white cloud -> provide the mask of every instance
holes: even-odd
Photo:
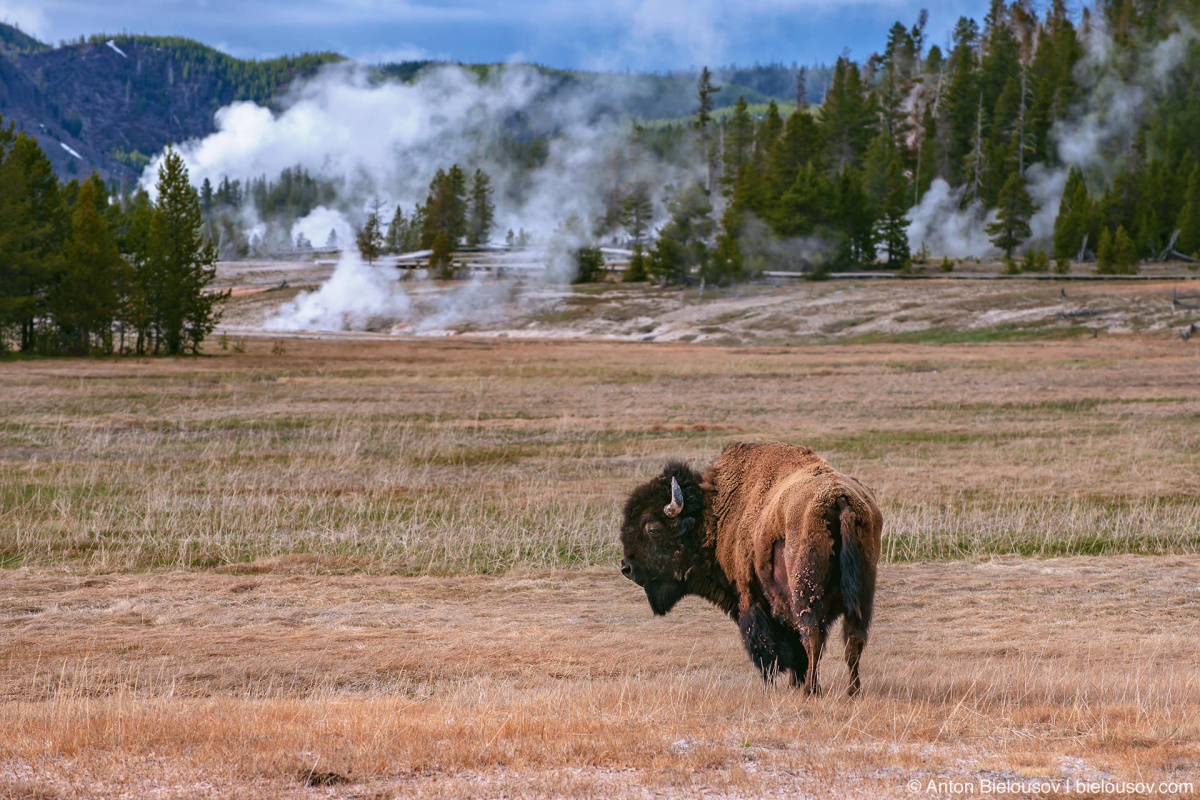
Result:
[[[41,4],[27,0],[0,0],[0,21],[17,26],[24,32],[43,40],[50,35],[50,27],[48,19]]]

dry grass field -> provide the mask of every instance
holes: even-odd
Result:
[[[245,352],[182,360],[8,360],[0,363],[0,797],[899,797],[979,794],[980,782],[1058,779],[1123,781],[1182,783],[1200,780],[1200,346],[1161,334],[949,344],[874,343],[761,347],[552,341],[246,339]],[[616,520],[623,492],[673,455],[703,462],[736,439],[782,439],[809,444],[875,488],[887,519],[877,620],[864,661],[864,696],[847,702],[838,650],[823,663],[828,696],[810,700],[782,685],[765,689],[740,648],[736,626],[696,599],[655,620],[639,590],[617,574]],[[928,780],[961,784],[929,793]],[[1073,796],[1115,796],[1103,787]]]

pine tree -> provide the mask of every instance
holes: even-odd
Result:
[[[1082,172],[1075,166],[1069,172],[1055,220],[1053,237],[1055,258],[1070,259],[1075,257],[1079,250],[1084,237],[1088,232],[1092,206]]]
[[[447,173],[447,182],[449,187],[451,200],[451,209],[450,226],[447,232],[455,243],[461,242],[467,236],[468,198],[468,180],[465,172],[456,162]]]
[[[727,205],[721,221],[721,233],[717,239],[716,246],[706,278],[715,283],[725,283],[742,279],[746,272],[745,256],[740,241],[751,208],[750,189],[751,166],[743,164],[735,182],[733,196]]]
[[[1176,226],[1180,233],[1175,249],[1188,256],[1195,256],[1200,254],[1200,168],[1193,163],[1188,180],[1186,193],[1183,207],[1176,221]]]
[[[893,269],[906,269],[910,261],[910,255],[907,231],[910,221],[905,215],[908,208],[909,191],[899,158],[894,158],[889,165],[886,183],[886,192],[876,220],[877,240],[887,252],[887,266]]]
[[[401,248],[402,252],[409,252],[417,250],[421,248],[422,237],[425,229],[425,211],[423,206],[417,205],[414,210],[407,227],[403,244]]]
[[[439,278],[448,279],[453,277],[452,268],[452,248],[449,235],[445,229],[438,231],[432,244],[429,259],[429,267]]]
[[[393,254],[399,254],[405,252],[405,248],[409,234],[409,223],[404,214],[402,207],[398,203],[391,222],[389,226],[386,243],[387,251]]]
[[[598,247],[587,247],[578,249],[576,254],[577,270],[571,283],[578,284],[594,282],[602,279],[605,267],[602,252]]]
[[[476,169],[473,177],[470,192],[470,202],[468,243],[474,247],[489,242],[495,209],[492,198],[493,192],[488,175],[480,169]]]
[[[964,172],[969,188],[967,193],[972,203],[980,199],[985,190],[984,183],[984,177],[987,170],[987,156],[983,133],[983,104],[981,95],[977,106],[975,128],[971,141],[969,154],[965,157]]]
[[[700,135],[700,145],[706,167],[705,192],[711,192],[717,166],[718,137],[712,134],[711,115],[714,103],[712,96],[721,89],[712,83],[712,74],[706,65],[702,70],[697,87],[697,98],[698,102],[695,126]]]
[[[949,171],[948,178],[953,186],[963,182],[965,166],[973,149],[972,145],[979,125],[981,101],[979,93],[978,54],[978,26],[973,20],[961,16],[953,31],[953,47],[949,56],[947,69],[948,75],[944,101],[945,124],[943,125],[946,142],[944,157]]]
[[[684,249],[677,239],[670,237],[662,237],[656,243],[650,254],[649,270],[652,275],[665,281],[686,282],[689,276],[689,271],[685,260]]]
[[[648,183],[640,182],[633,185],[626,194],[623,201],[621,223],[629,235],[634,239],[635,246],[640,244],[651,222],[653,211],[653,206]]]
[[[724,173],[722,179],[723,190],[727,196],[732,193],[734,184],[743,164],[750,158],[754,135],[754,124],[748,110],[748,106],[743,96],[739,96],[738,101],[729,120],[724,141],[723,153]]]
[[[149,232],[150,305],[155,317],[155,350],[161,344],[169,355],[176,355],[187,349],[195,354],[203,340],[214,328],[221,316],[220,303],[228,296],[228,292],[206,292],[216,275],[216,251],[214,245],[201,235],[202,222],[197,191],[189,184],[187,170],[182,158],[173,148],[168,146],[158,173],[157,196]]]
[[[837,169],[843,169],[849,165],[859,165],[873,134],[874,124],[869,111],[862,79],[858,65],[843,57],[836,61],[831,85],[822,107],[823,126]]]
[[[573,284],[592,282],[600,278],[604,268],[604,261],[600,250],[593,245],[591,233],[578,214],[572,213],[558,225],[552,236],[547,249],[548,262],[547,267],[551,276],[560,279],[566,279]]]
[[[688,282],[694,271],[704,268],[709,258],[708,243],[715,229],[715,224],[711,217],[712,206],[703,187],[694,182],[683,187],[670,205],[671,218],[659,233],[659,239],[651,255],[651,273],[671,281]]]
[[[714,105],[713,97],[721,88],[713,84],[711,71],[705,65],[700,75],[697,86],[697,109],[695,126],[702,131],[706,130],[711,121],[711,115]]]
[[[852,167],[847,167],[838,175],[836,195],[836,224],[844,237],[835,262],[843,267],[872,265],[876,257],[875,219],[871,201],[864,187],[861,173]]]
[[[374,260],[380,256],[384,249],[384,238],[382,233],[377,212],[373,211],[368,214],[363,227],[356,232],[356,245],[361,255],[369,264],[373,264]]]
[[[882,205],[893,188],[892,182],[892,164],[900,164],[900,155],[895,143],[887,131],[881,129],[871,141],[865,156],[863,169],[866,191],[874,203]]]
[[[765,159],[766,154],[777,140],[783,129],[783,121],[776,103],[773,98],[769,105],[765,116],[759,128],[755,143],[756,158]]]
[[[1119,226],[1113,239],[1113,269],[1116,274],[1138,274],[1138,257],[1137,248],[1123,226]]]
[[[823,172],[817,169],[810,163],[800,171],[794,184],[781,199],[778,214],[779,222],[775,229],[781,236],[788,237],[809,236],[827,221],[828,214],[833,210],[830,200],[833,194],[833,188]]]
[[[458,245],[467,234],[467,205],[465,172],[456,164],[448,171],[439,169],[430,184],[428,197],[423,207],[424,218],[422,226],[421,247],[430,248],[438,233],[444,231],[452,248]]]
[[[49,161],[34,139],[23,133],[14,134],[11,124],[7,129],[0,128],[0,340],[13,336],[22,350],[33,350],[45,341],[39,328],[45,318],[47,293],[54,284],[60,265],[59,251],[66,235],[69,223],[64,212],[60,188]]]
[[[1113,235],[1106,226],[1102,231],[1098,256],[1097,273],[1102,274],[1120,275],[1125,274],[1138,274],[1138,258],[1136,246],[1123,226],[1119,226]]]
[[[643,245],[639,242],[634,244],[632,255],[629,264],[622,277],[623,282],[636,282],[645,281],[648,277],[648,258],[644,252]]]
[[[154,337],[152,326],[154,315],[150,305],[153,282],[153,271],[150,261],[150,234],[154,213],[148,194],[140,188],[125,210],[121,234],[118,239],[120,251],[126,255],[132,270],[130,291],[126,299],[123,312],[124,322],[130,326],[135,336],[134,350],[139,356],[145,354]]]
[[[206,216],[212,212],[214,204],[214,191],[211,183],[208,177],[205,177],[200,190],[200,205],[202,213]]]
[[[103,353],[113,352],[113,328],[120,315],[122,301],[128,292],[132,277],[129,265],[121,258],[114,234],[98,207],[102,197],[97,187],[98,181],[88,180],[81,185],[73,214],[71,235],[64,252],[66,266],[62,279],[51,302],[66,351],[87,356],[95,341]]]
[[[1113,239],[1111,233],[1106,225],[1101,231],[1097,253],[1097,268],[1096,270],[1098,274],[1115,274],[1116,270],[1115,265]]]
[[[1031,236],[1029,221],[1037,209],[1029,195],[1023,179],[1017,172],[1010,175],[1000,193],[997,220],[986,225],[986,231],[994,245],[1003,251],[1007,257],[1011,258],[1013,251]]]
[[[907,133],[906,114],[903,106],[911,86],[911,63],[914,59],[915,45],[907,28],[897,21],[889,31],[887,44],[881,58],[881,75],[876,88],[882,127],[893,140],[900,143]]]
[[[757,173],[747,176],[756,182],[746,209],[764,216],[774,227],[783,223],[779,205],[784,195],[794,184],[802,168],[811,162],[817,169],[823,169],[826,162],[826,148],[821,128],[810,114],[793,113],[787,120],[783,134],[770,150],[761,177]]]

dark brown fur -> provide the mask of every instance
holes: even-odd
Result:
[[[810,449],[782,443],[736,443],[726,448],[702,475],[679,463],[670,463],[659,476],[633,490],[626,504],[621,537],[624,553],[621,571],[644,588],[654,614],[665,614],[683,597],[693,593],[710,600],[738,622],[745,646],[765,678],[790,670],[793,683],[818,693],[817,667],[830,623],[842,616],[851,695],[860,690],[859,663],[869,628],[882,532],[882,517],[870,490],[856,479],[841,474]],[[681,512],[673,518],[663,510],[671,500],[671,479],[678,481],[684,499]]]

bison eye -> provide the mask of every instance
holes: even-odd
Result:
[[[664,531],[663,526],[657,522],[651,522],[646,525],[646,532],[652,537],[661,535]]]

